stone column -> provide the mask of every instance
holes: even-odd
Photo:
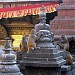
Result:
[[[2,54],[1,53],[0,60],[0,75],[23,75],[20,71],[20,70],[16,64],[16,55],[11,53],[10,51],[12,50],[11,46],[10,39],[9,37],[6,37],[6,42],[4,52],[6,53]]]
[[[65,34],[67,37],[71,37],[74,36],[75,32],[75,0],[61,0],[64,2],[60,4],[57,8],[58,16],[57,16],[50,22],[51,26],[51,31],[55,34],[55,38],[59,38],[61,34]]]
[[[21,62],[21,64],[25,64],[26,71],[25,72],[26,75],[61,75],[61,69],[60,69],[63,64],[65,64],[65,61],[61,55],[60,57],[60,52],[59,51],[55,46],[53,43],[54,38],[54,34],[50,31],[50,25],[46,24],[46,13],[44,11],[44,6],[42,6],[42,9],[40,10],[42,10],[39,16],[40,22],[34,26],[36,27],[35,28],[38,39],[36,40],[37,46],[35,49],[31,50],[29,50],[29,51],[25,56]]]

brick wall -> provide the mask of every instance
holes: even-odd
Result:
[[[55,17],[50,23],[51,27],[51,31],[53,31],[56,36],[58,35],[65,34],[71,36],[75,35],[75,0],[63,0],[63,3],[59,4],[61,5],[57,7],[58,16]]]

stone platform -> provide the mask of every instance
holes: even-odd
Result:
[[[24,64],[24,62],[26,67],[26,65],[29,66],[42,67],[58,67],[56,66],[60,67],[63,63],[64,65],[65,61],[61,55],[60,57],[60,52],[55,48],[47,49],[44,48],[40,49],[30,50],[30,52],[25,54],[25,56],[21,62],[22,63]]]

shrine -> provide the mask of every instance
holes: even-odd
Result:
[[[0,4],[0,29],[1,29],[0,33],[1,33],[0,35],[2,36],[0,40],[0,42],[1,40],[0,45],[3,45],[5,41],[4,40],[4,39],[7,35],[11,38],[12,44],[15,49],[15,51],[19,47],[20,43],[21,40],[23,35],[27,35],[27,36],[29,35],[32,28],[34,28],[34,25],[38,23],[39,21],[39,19],[38,14],[39,16],[41,6],[43,5],[45,6],[45,10],[47,14],[48,18],[47,21],[48,24],[49,22],[49,20],[54,18],[54,17],[56,14],[56,6],[58,6],[61,1],[55,0],[57,1],[51,1],[53,0],[49,1],[18,1],[20,2],[16,1],[12,0],[14,1],[8,2],[10,1],[5,2],[7,1],[1,1]],[[51,14],[54,14],[54,16],[50,17],[48,16],[51,16]]]
[[[0,0],[0,53],[0,74],[3,75],[75,75],[75,0],[42,0],[35,0],[37,1],[29,0],[30,1],[22,0],[13,0],[9,1],[5,0]],[[58,41],[59,40],[61,41]]]

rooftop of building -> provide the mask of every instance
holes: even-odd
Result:
[[[38,1],[46,1],[57,2],[62,2],[62,0],[0,0],[0,2],[27,2]]]

